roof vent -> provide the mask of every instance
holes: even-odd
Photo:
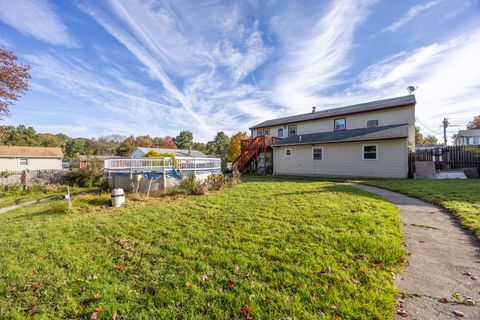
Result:
[[[312,113],[315,113],[316,111],[316,106],[313,106],[312,109]]]

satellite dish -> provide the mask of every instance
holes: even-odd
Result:
[[[410,95],[418,88],[418,86],[414,87],[415,86],[409,86],[406,88]]]

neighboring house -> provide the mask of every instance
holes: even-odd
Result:
[[[72,161],[73,166],[82,169],[82,168],[86,168],[93,164],[93,165],[100,166],[103,168],[104,160],[111,159],[118,159],[122,158],[119,156],[115,156],[87,155],[80,155],[77,160]]]
[[[62,170],[62,163],[63,153],[61,148],[47,147],[36,147],[14,146],[0,146],[0,172],[5,171],[22,171],[27,169],[30,170]]]
[[[470,130],[459,130],[459,131],[455,139],[455,145],[461,146],[476,145],[480,145],[480,129],[472,129]]]
[[[149,151],[154,151],[161,154],[169,153],[173,153],[176,157],[208,157],[207,155],[201,152],[196,150],[178,149],[172,149],[154,148],[142,147],[139,147],[135,148],[130,157],[131,158],[141,158],[145,156]]]
[[[404,178],[408,176],[408,152],[415,149],[415,95],[404,96],[315,112],[315,107],[310,113],[269,120],[251,127],[252,137],[251,142],[245,142],[243,153],[236,164],[240,170],[251,169],[261,173],[270,167],[275,175],[307,175]],[[253,146],[256,142],[259,146],[256,152]],[[262,136],[274,136],[268,138]]]

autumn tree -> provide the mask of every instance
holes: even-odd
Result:
[[[28,81],[31,77],[29,73],[30,67],[17,63],[17,57],[10,51],[0,48],[0,120],[1,118],[9,115],[9,107],[15,103],[28,88]]]
[[[475,116],[473,120],[467,124],[467,129],[480,129],[480,115],[476,116]]]
[[[155,137],[153,140],[154,146],[159,148],[172,149],[176,149],[177,147],[174,141],[174,138],[169,136],[165,136],[167,137]]]
[[[239,132],[237,133],[231,137],[230,142],[226,150],[227,158],[231,161],[233,161],[240,155],[241,151],[241,141],[249,138],[248,134],[245,132]]]
[[[116,152],[119,156],[129,156],[133,151],[137,145],[136,146],[136,141],[134,136],[130,136],[121,143],[117,149]]]

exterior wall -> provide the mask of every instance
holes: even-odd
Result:
[[[324,144],[287,146],[277,147],[274,148],[274,174],[297,175],[349,176],[354,177],[397,178],[406,178],[408,173],[408,162],[407,139],[388,140],[351,142]],[[373,144],[378,145],[378,160],[362,160],[362,145]],[[313,160],[312,147],[323,147],[323,160]],[[285,149],[292,149],[292,156],[285,156]]]
[[[354,114],[321,119],[297,123],[297,135],[334,131],[334,120],[340,118],[346,118],[346,130],[362,128],[367,128],[367,120],[378,120],[378,126],[383,126],[397,124],[410,124],[409,129],[409,144],[412,149],[415,145],[415,106],[412,105],[407,106]],[[278,128],[284,128],[284,137],[288,136],[288,125],[280,126],[268,127],[271,136],[277,136]],[[257,128],[253,132],[253,137],[257,136]]]
[[[14,158],[0,158],[0,172],[5,171],[14,171],[12,172],[27,170],[25,169],[32,170],[62,170],[62,158],[40,158],[16,157]],[[28,159],[28,165],[20,165],[19,160],[20,158],[24,159]]]
[[[468,137],[460,136],[455,140],[455,144],[461,146],[476,145],[480,145],[480,136],[476,137]]]
[[[144,156],[145,154],[144,152],[138,149],[134,150],[134,151],[131,156],[131,158],[140,158]]]

